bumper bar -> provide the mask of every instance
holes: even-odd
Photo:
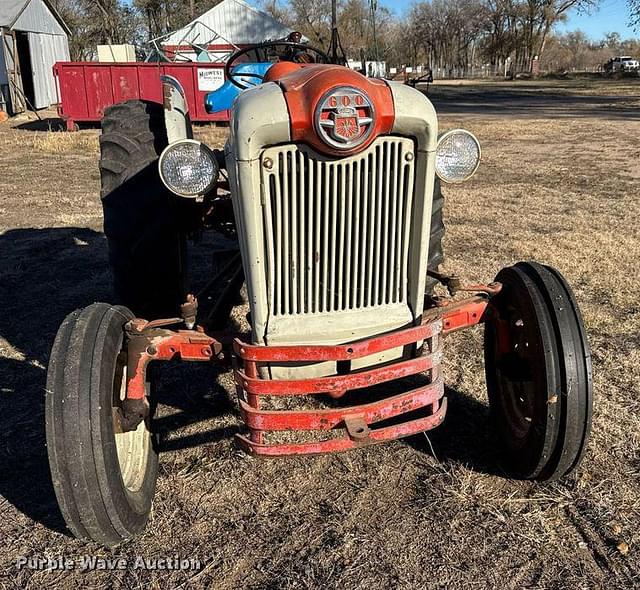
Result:
[[[251,454],[266,456],[313,454],[342,451],[412,435],[436,427],[443,421],[447,408],[440,368],[442,356],[442,320],[438,318],[418,326],[354,343],[334,346],[258,346],[246,344],[236,339],[233,348],[240,365],[234,370],[242,416],[249,430],[248,436],[237,435],[239,446]],[[273,396],[300,396],[327,393],[336,399],[347,392],[385,383],[429,371],[430,384],[369,403],[332,409],[286,411],[261,409],[263,398]],[[261,378],[259,368],[270,363],[299,363],[353,360],[405,346],[421,346],[421,351],[414,358],[348,374],[316,378],[289,380]],[[265,443],[265,433],[292,432],[331,432],[330,436],[323,440]],[[424,410],[420,418],[402,421],[397,418],[417,410]],[[382,425],[386,420],[394,424]]]
[[[488,293],[460,301],[437,301],[435,306],[425,312],[422,325],[342,345],[258,346],[232,340],[235,359],[234,377],[242,416],[248,428],[248,436],[237,436],[240,446],[251,454],[269,456],[312,454],[341,451],[412,435],[436,427],[443,421],[447,407],[440,367],[442,356],[442,336],[480,323],[491,316]],[[168,327],[180,322],[180,318],[149,321],[134,319],[125,326],[127,345],[127,391],[122,410],[128,429],[133,430],[148,413],[146,370],[149,362],[172,360],[215,362],[229,366],[232,334],[206,334],[200,326],[195,330],[172,330]],[[399,393],[397,383],[388,397],[356,406],[311,410],[275,410],[262,407],[264,399],[322,394],[338,398],[353,390],[361,390],[427,372],[427,385]],[[336,362],[338,374],[327,377],[287,380],[261,378],[267,371],[259,369],[278,363],[304,363]],[[401,361],[350,372],[350,361],[401,348],[406,352]],[[267,443],[264,439],[278,433],[325,433],[325,440]],[[419,417],[407,414],[421,410]]]
[[[447,399],[443,398],[438,410],[433,414],[427,417],[370,431],[367,437],[359,439],[354,436],[347,436],[316,442],[288,443],[272,445],[257,443],[242,435],[235,435],[239,445],[245,452],[255,455],[274,457],[278,456],[320,454],[345,451],[372,444],[388,441],[413,435],[432,429],[440,425],[444,419],[447,407]]]

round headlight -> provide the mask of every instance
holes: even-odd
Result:
[[[209,192],[217,181],[219,172],[219,167],[215,156],[210,149],[198,141],[189,139],[185,139],[169,145],[162,153],[159,160],[159,170],[162,181],[170,191],[182,197],[193,198],[204,195]]]
[[[448,132],[440,137],[436,150],[436,173],[443,182],[455,183],[462,182],[470,178],[477,170],[480,162],[481,154],[480,144],[474,135],[465,130],[457,129]]]

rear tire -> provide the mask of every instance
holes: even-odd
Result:
[[[491,305],[497,316],[485,323],[485,365],[491,417],[501,443],[509,471],[516,477],[541,480],[555,480],[573,471],[582,460],[590,433],[592,410],[592,377],[590,353],[581,315],[572,292],[562,275],[555,269],[535,263],[522,262],[500,271],[495,280],[503,284],[502,291],[492,300]]]
[[[181,230],[179,204],[160,179],[157,166],[159,156],[168,143],[162,104],[133,100],[114,105],[106,109],[102,124],[100,167],[104,228],[109,247],[109,257],[116,299],[140,317],[151,318],[175,316],[185,297],[186,263],[186,240]]]
[[[51,354],[48,371],[45,410],[47,447],[53,484],[61,512],[71,532],[78,538],[90,539],[108,546],[113,546],[136,535],[146,526],[157,480],[158,458],[148,421],[142,422],[135,432],[121,432],[117,409],[121,400],[126,369],[126,355],[123,351],[123,325],[134,317],[126,308],[97,303],[67,316],[57,333]]]

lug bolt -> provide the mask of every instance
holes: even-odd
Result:
[[[157,350],[155,346],[148,346],[146,350],[147,354],[153,356],[157,354]]]

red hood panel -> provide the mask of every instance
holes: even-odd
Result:
[[[306,65],[284,62],[273,65],[264,80],[278,83],[283,90],[291,121],[291,133],[293,141],[307,143],[319,152],[340,156],[351,155],[364,150],[380,135],[391,133],[395,116],[393,99],[390,88],[384,81],[367,78],[355,71],[342,66],[318,64]],[[351,150],[336,150],[320,139],[314,128],[314,115],[319,102],[326,93],[333,89],[344,86],[353,87],[366,93],[372,101],[376,112],[373,131],[366,142]]]

